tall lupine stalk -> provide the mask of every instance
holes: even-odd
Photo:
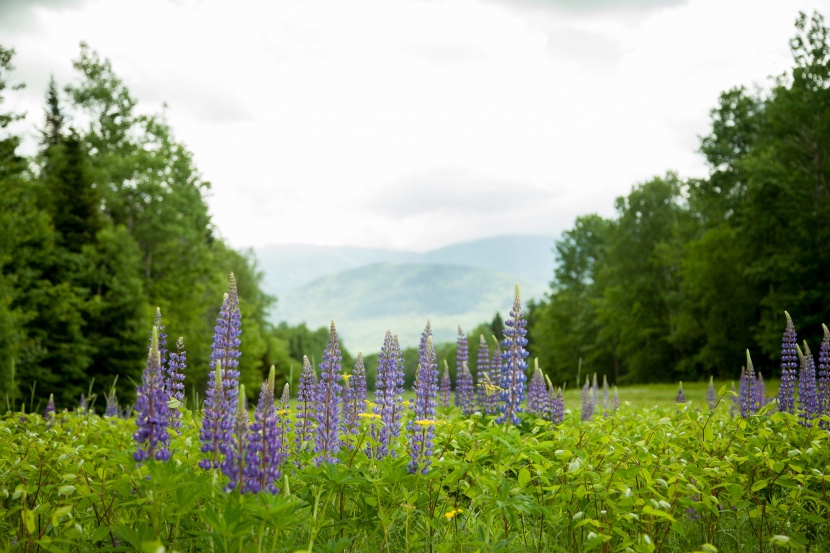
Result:
[[[380,429],[372,425],[372,435],[376,443],[375,457],[382,458],[388,455],[396,456],[395,449],[389,446],[400,436],[400,423],[403,412],[402,398],[404,381],[403,360],[397,337],[387,330],[379,357],[376,384],[375,398],[376,402],[373,408],[373,414],[380,416],[382,423]],[[425,333],[430,329],[428,321]]]
[[[489,365],[490,361],[489,345],[483,335],[480,336],[479,346],[477,350],[476,377],[476,399],[478,407],[482,413],[489,414],[486,403],[486,393],[482,385],[486,380],[484,375],[489,375],[490,369]]]
[[[226,392],[224,372],[221,366],[221,361],[217,360],[215,369],[209,375],[208,386],[204,403],[204,415],[200,432],[201,452],[208,455],[199,461],[199,466],[204,469],[221,468],[223,458],[230,449],[234,425],[233,414]]]
[[[229,491],[238,487],[242,492],[247,491],[245,483],[246,474],[251,473],[246,469],[249,456],[248,449],[250,444],[249,431],[249,414],[245,392],[244,385],[240,385],[237,391],[237,407],[234,413],[233,422],[233,430],[231,442],[221,466],[222,471],[229,480],[224,490]]]
[[[167,347],[167,335],[165,331],[165,326],[162,320],[162,315],[160,311],[160,307],[157,307],[155,317],[154,324],[158,331],[158,348],[160,363],[163,372],[166,373],[165,366],[166,368],[168,354]]]
[[[714,386],[713,380],[713,376],[710,376],[710,379],[706,394],[707,404],[710,410],[714,409],[717,404],[717,399],[716,392]]]
[[[534,369],[533,374],[528,385],[527,398],[527,411],[538,416],[543,416],[545,411],[548,393],[544,377],[538,365],[538,357],[534,361]]]
[[[303,367],[299,381],[297,397],[297,424],[295,430],[295,441],[298,452],[310,444],[312,437],[312,432],[315,421],[314,406],[316,391],[316,383],[314,370],[307,356],[303,356]]]
[[[793,322],[789,314],[785,310],[786,325],[782,340],[781,377],[778,399],[778,409],[782,412],[795,413],[795,392],[798,364],[798,357],[796,348],[797,344],[797,337]]]
[[[494,336],[492,336],[494,347],[491,357],[489,367],[489,377],[490,383],[493,387],[497,388],[496,393],[488,393],[485,402],[485,411],[489,414],[497,414],[499,410],[501,383],[501,351],[498,339]]]
[[[279,407],[277,411],[277,416],[278,426],[280,430],[280,439],[281,443],[280,454],[281,454],[280,461],[281,462],[289,457],[291,447],[288,438],[291,429],[290,406],[291,402],[290,397],[290,384],[285,382],[282,395],[279,401]],[[272,364],[272,370],[274,369]]]
[[[499,406],[501,413],[496,419],[496,423],[519,424],[520,420],[518,414],[522,412],[521,402],[525,399],[526,387],[526,371],[528,367],[526,359],[530,353],[524,348],[528,345],[526,323],[521,305],[519,284],[516,284],[513,306],[510,312],[510,318],[505,321],[502,359],[501,396],[502,402]]]
[[[462,407],[462,394],[461,388],[462,384],[463,365],[468,362],[469,354],[468,341],[460,326],[458,326],[458,332],[456,352],[456,376],[455,399],[455,407]],[[465,395],[463,399],[467,399]]]
[[[287,441],[286,436],[279,422],[275,404],[275,370],[273,366],[269,373],[269,378],[263,383],[254,416],[254,421],[250,428],[248,453],[245,483],[245,491],[257,492],[264,490],[274,494],[278,493],[279,489],[277,483],[281,476],[281,466],[285,459],[284,446]]]
[[[367,394],[365,368],[365,364],[362,352],[359,351],[352,375],[347,381],[348,386],[344,390],[344,434],[349,435],[355,435],[359,433],[360,425],[359,415],[366,412],[366,402]],[[354,445],[349,442],[351,448]]]
[[[816,384],[815,363],[809,348],[805,340],[803,352],[797,345],[797,353],[800,363],[800,369],[798,382],[799,396],[799,401],[801,408],[800,414],[802,422],[805,426],[812,426],[812,421],[818,414],[818,408]]]
[[[439,386],[439,406],[442,408],[446,408],[450,407],[452,391],[450,376],[447,362],[444,359],[444,369]],[[456,389],[456,394],[458,393]]]
[[[827,326],[822,324],[824,335],[819,351],[817,389],[817,397],[820,415],[830,415],[830,331]],[[827,428],[827,423],[821,422],[821,428]]]
[[[169,352],[165,375],[165,387],[168,392],[169,397],[176,400],[182,404],[184,400],[184,371],[186,368],[186,352],[183,337],[179,337],[176,343],[176,351]],[[180,435],[181,421],[181,412],[178,408],[170,409],[170,426]]]
[[[466,361],[464,361],[457,379],[456,394],[457,402],[464,415],[472,415],[475,411],[475,392],[472,374]]]
[[[685,394],[683,390],[682,381],[679,384],[679,388],[675,399],[677,404],[682,404],[686,403],[686,399]]]
[[[117,417],[119,413],[115,386],[114,383],[106,397],[106,402],[105,417]]]
[[[54,397],[51,393],[45,409],[44,414],[44,418],[46,419],[47,423],[51,424],[54,420],[56,416],[56,409],[54,401]]]
[[[756,385],[756,377],[750,355],[749,350],[746,350],[746,366],[741,375],[739,386],[740,404],[740,413],[742,418],[747,418],[756,412],[756,408],[757,396],[755,387]]]
[[[582,388],[581,395],[581,420],[586,421],[592,419],[594,407],[593,403],[589,377],[586,375],[585,383]]]
[[[602,397],[602,403],[603,415],[607,414],[610,406],[609,399],[610,401],[610,391],[608,382],[607,375],[603,374]]]
[[[158,345],[158,328],[154,326],[152,332],[150,349],[146,366],[142,376],[142,383],[137,390],[136,410],[137,414],[136,423],[138,430],[133,436],[137,444],[137,449],[133,456],[138,463],[148,459],[164,461],[170,458],[168,446],[170,438],[167,429],[169,423],[168,416],[168,398],[164,387]]]
[[[563,396],[561,387],[558,386],[556,396],[552,400],[551,414],[551,418],[552,422],[558,424],[563,422],[564,418],[564,413],[565,409]]]
[[[427,341],[432,335],[431,323],[429,318],[426,323],[425,327],[420,337],[419,350],[419,364],[426,364],[428,355],[427,348]]]
[[[414,419],[408,423],[409,437],[409,453],[410,457],[409,472],[414,473],[420,470],[421,474],[427,474],[431,461],[430,457],[433,453],[433,443],[435,432],[436,401],[438,386],[438,375],[436,355],[431,336],[427,337],[425,363],[418,367],[414,389],[416,396],[414,411]]]
[[[241,316],[235,276],[231,272],[229,291],[224,297],[222,306],[217,317],[211,349],[211,356],[210,367],[215,368],[221,365],[223,372],[224,393],[229,405],[236,405],[237,399],[239,375],[238,366],[241,353],[239,349],[241,342]],[[233,418],[233,413],[227,413],[228,418]]]
[[[767,404],[766,392],[766,388],[765,384],[764,379],[760,371],[757,374],[757,378],[755,388],[757,409],[761,409],[763,407]]]
[[[340,422],[340,396],[342,389],[340,382],[342,358],[334,322],[332,321],[327,345],[324,350],[320,365],[320,378],[317,385],[315,401],[315,410],[317,426],[314,451],[316,455],[314,459],[315,464],[319,466],[325,463],[338,463],[337,454],[341,447]]]

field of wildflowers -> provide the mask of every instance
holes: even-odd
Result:
[[[457,382],[454,391],[446,367],[441,378],[428,322],[423,333],[413,400],[403,387],[403,359],[397,336],[387,331],[378,361],[376,390],[367,392],[364,359],[359,355],[353,368],[344,369],[334,322],[317,371],[306,357],[295,398],[287,384],[278,399],[273,369],[264,383],[252,414],[237,379],[242,323],[233,275],[216,323],[210,368],[188,367],[183,339],[170,351],[160,312],[152,328],[146,367],[132,414],[124,415],[111,391],[103,418],[85,405],[59,412],[51,399],[44,414],[7,413],[0,421],[0,549],[14,551],[357,551],[830,551],[830,453],[827,428],[830,421],[830,334],[826,330],[816,363],[806,343],[801,349],[789,314],[782,342],[782,377],[778,395],[771,399],[749,356],[737,390],[729,392],[710,381],[705,402],[688,401],[681,383],[672,406],[639,409],[619,400],[619,391],[588,377],[580,392],[581,404],[569,404],[536,364],[529,370],[524,316],[517,287],[502,341],[478,349],[475,367],[469,366],[467,337],[459,329]],[[183,406],[183,382],[189,371],[210,370],[203,408],[192,410]]]

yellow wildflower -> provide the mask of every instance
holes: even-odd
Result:
[[[347,381],[351,378],[352,375],[350,374],[341,374],[342,378]]]
[[[371,419],[380,419],[382,415],[371,413],[361,413],[357,416]]]
[[[463,511],[459,508],[455,508],[450,511],[446,512],[444,516],[448,519],[450,519],[454,518],[457,514],[461,514]]]
[[[426,419],[423,419],[414,421],[416,425],[417,424],[421,426],[425,426],[436,425],[437,421],[436,420]]]

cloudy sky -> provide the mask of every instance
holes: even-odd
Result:
[[[626,194],[633,184],[673,169],[685,177],[705,175],[706,169],[696,151],[720,92],[738,84],[761,84],[790,67],[788,43],[798,11],[818,9],[830,17],[830,1],[730,0],[151,0],[0,0],[0,43],[16,48],[16,77],[29,87],[10,101],[12,107],[30,112],[23,130],[33,137],[42,117],[43,98],[50,73],[63,85],[75,78],[70,64],[82,39],[108,59],[147,112],[160,111],[164,102],[174,134],[194,152],[196,164],[214,187],[208,203],[222,235],[237,247],[291,242],[426,250],[457,241],[499,234],[554,234],[571,226],[576,215],[592,212],[612,216],[614,197]]]

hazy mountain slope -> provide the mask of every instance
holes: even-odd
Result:
[[[327,325],[332,319],[352,352],[373,352],[379,349],[387,328],[398,334],[403,347],[416,345],[426,320],[430,318],[436,342],[454,340],[459,323],[466,331],[481,322],[490,320],[497,311],[506,317],[511,305],[516,276],[489,270],[453,265],[431,264],[375,264],[324,277],[281,296],[274,318],[294,324],[305,322],[312,328]],[[523,285],[523,299],[542,296],[547,287],[545,282],[528,282]]]
[[[349,247],[323,247],[300,244],[269,245],[256,250],[259,266],[265,272],[264,289],[281,299],[292,290],[318,279],[352,269],[380,263],[427,264],[442,264],[459,265],[509,273],[519,280],[530,282],[548,282],[552,279],[554,261],[552,251],[556,238],[543,236],[498,236],[454,244],[423,253],[407,251]]]

